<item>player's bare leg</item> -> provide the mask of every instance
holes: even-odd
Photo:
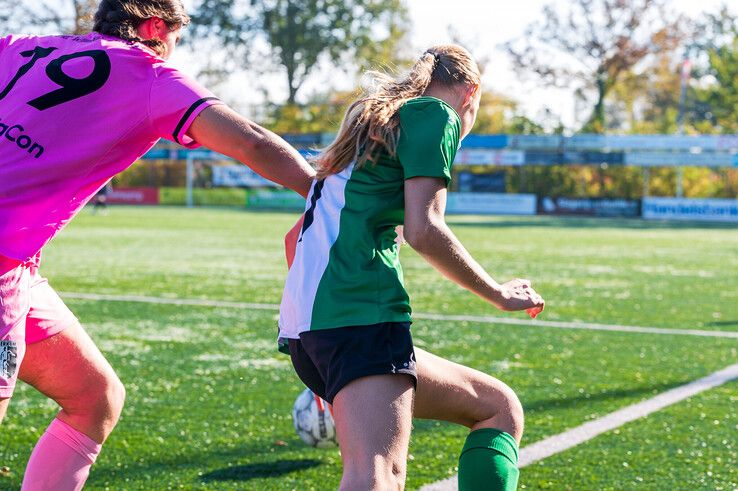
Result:
[[[403,375],[380,375],[360,378],[350,383],[339,392],[334,400],[334,415],[343,464],[343,473],[340,490],[400,490],[404,488],[406,473],[406,463],[411,429],[412,409],[414,391],[411,377]]]
[[[522,406],[514,392],[506,384],[484,373],[437,356],[416,347],[418,382],[414,416],[418,418],[448,421],[466,426],[472,430],[484,428],[495,428],[509,433],[519,443],[522,436],[524,420]]]
[[[56,490],[81,489],[102,444],[112,431],[120,416],[125,396],[124,387],[107,361],[81,326],[77,324],[43,341],[28,346],[18,377],[61,405],[61,410],[35,448],[27,467],[23,485],[24,490]]]
[[[1,399],[0,400],[0,424],[2,424],[2,422],[6,413],[7,413],[7,409],[9,405],[10,399],[8,398],[3,398]]]
[[[513,391],[506,384],[484,373],[444,359],[415,347],[418,382],[414,417],[447,421],[467,426],[471,431],[463,448],[459,462],[459,491],[482,489],[512,490],[516,488],[518,479],[517,460],[517,447],[522,437],[524,421],[522,405]]]

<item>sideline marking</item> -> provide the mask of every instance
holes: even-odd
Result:
[[[668,335],[679,335],[738,339],[738,332],[647,327],[620,325],[611,325],[594,323],[532,320],[487,316],[453,315],[422,313],[413,313],[414,319],[448,321],[464,321],[491,324],[498,324],[569,329],[576,329]],[[156,304],[187,305],[209,307],[219,307],[260,310],[279,310],[279,304],[250,303],[201,299],[170,298],[132,295],[116,295],[69,292],[60,292],[61,297],[83,300],[127,302],[136,302]]]
[[[158,304],[199,306],[212,307],[222,307],[244,309],[267,310],[279,310],[279,304],[273,304],[249,303],[203,299],[170,298],[133,295],[117,295],[88,293],[68,292],[59,292],[60,296],[72,299],[103,301],[126,302],[132,302]]]
[[[736,379],[738,379],[738,363],[717,372],[684,385],[671,389],[652,398],[629,406],[556,435],[549,437],[525,447],[520,451],[519,468],[524,467],[588,441],[599,435],[677,403],[683,400]],[[420,491],[452,491],[457,490],[456,476],[422,487]]]
[[[652,398],[626,407],[602,417],[532,444],[520,450],[519,466],[521,468],[583,443],[601,434],[643,417],[702,392],[719,386],[738,378],[738,363],[690,383],[669,390]],[[545,327],[657,334],[733,338],[738,338],[738,332],[711,331],[687,329],[678,329],[568,322],[523,320],[519,319],[484,316],[450,315],[415,313],[414,317],[419,319],[449,321],[467,321],[472,322]],[[197,299],[185,299],[154,297],[131,295],[111,295],[69,292],[60,295],[71,299],[201,306],[264,310],[278,310],[280,305]],[[423,487],[420,491],[457,491],[456,476]]]

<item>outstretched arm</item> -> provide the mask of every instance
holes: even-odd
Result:
[[[451,280],[502,310],[509,311],[525,310],[534,318],[544,309],[544,300],[532,289],[529,280],[516,279],[503,284],[497,283],[473,258],[446,224],[444,218],[447,191],[443,179],[426,177],[415,177],[405,181],[405,212],[404,235],[406,242],[436,269]]]
[[[279,136],[249,120],[224,105],[214,105],[203,110],[192,123],[187,134],[200,144],[210,149],[240,161],[265,178],[289,188],[306,197],[309,191],[315,172],[298,152]]]

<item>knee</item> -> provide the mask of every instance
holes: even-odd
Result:
[[[105,405],[108,409],[107,410],[109,417],[116,422],[117,422],[124,406],[126,395],[126,390],[124,386],[116,375],[113,380],[109,381],[104,390],[104,395]]]
[[[67,413],[95,422],[106,436],[112,431],[118,421],[124,405],[126,394],[125,388],[117,376],[113,373],[102,378],[92,385],[83,400],[77,400],[63,408]]]
[[[522,437],[524,428],[524,412],[522,404],[513,390],[509,388],[509,394],[506,399],[509,408],[511,423],[513,427],[513,431],[511,434],[519,444]]]
[[[487,428],[495,428],[506,432],[513,436],[519,444],[522,437],[524,426],[524,413],[522,405],[519,399],[513,390],[508,386],[497,381],[495,384],[489,386],[483,398],[485,405],[485,410],[483,414],[472,427],[472,429]]]
[[[91,407],[92,411],[91,417],[97,421],[105,438],[112,432],[120,417],[124,405],[126,394],[125,388],[116,375],[105,381],[98,390],[94,402]]]

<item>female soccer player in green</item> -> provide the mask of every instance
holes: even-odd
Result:
[[[523,409],[513,390],[495,378],[413,347],[410,331],[411,310],[398,255],[395,227],[403,224],[405,241],[446,277],[505,311],[527,310],[534,318],[545,304],[527,280],[516,279],[499,285],[469,254],[443,220],[451,168],[460,142],[472,129],[480,102],[480,71],[468,52],[457,45],[431,47],[415,64],[407,77],[397,80],[376,73],[375,87],[349,108],[337,138],[318,158],[318,178],[312,186],[303,220],[287,249],[294,248],[280,312],[280,337],[288,339],[291,358],[298,375],[308,387],[333,405],[343,463],[342,490],[403,489],[412,417],[451,421],[471,428],[459,460],[459,489],[464,490],[514,489],[517,484],[517,451],[523,428]]]

